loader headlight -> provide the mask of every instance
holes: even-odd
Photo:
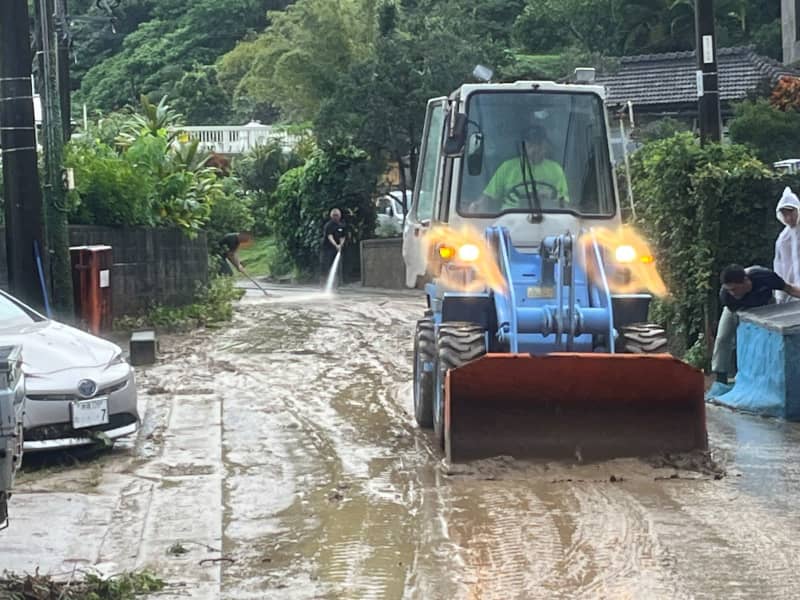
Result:
[[[474,262],[479,258],[480,252],[479,248],[473,244],[465,244],[458,248],[457,255],[458,259],[465,262]]]
[[[615,252],[615,256],[616,262],[625,264],[634,262],[637,258],[637,254],[635,248],[629,245],[621,245],[616,248]]]

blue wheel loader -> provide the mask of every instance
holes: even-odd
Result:
[[[422,428],[432,428],[450,462],[503,455],[519,458],[574,458],[585,460],[706,449],[707,443],[702,373],[668,354],[665,330],[647,322],[653,281],[660,282],[650,253],[639,241],[627,242],[622,224],[602,85],[519,80],[514,83],[466,83],[449,96],[429,100],[411,212],[404,229],[403,252],[408,286],[425,288],[428,310],[417,323],[414,341],[413,388],[415,419]]]

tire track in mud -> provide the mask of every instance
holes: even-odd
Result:
[[[650,512],[623,485],[606,482],[573,482],[569,487],[555,486],[548,500],[549,510],[557,521],[563,550],[562,557],[545,585],[551,594],[567,598],[687,598],[691,596],[674,576],[670,566],[674,560],[657,535]]]
[[[738,492],[735,487],[722,488],[712,485],[670,489],[670,496],[676,506],[673,514],[666,513],[664,505],[651,507],[652,512],[656,514],[661,536],[675,548],[676,569],[697,598],[751,598],[755,597],[784,598],[797,598],[800,582],[797,575],[797,561],[800,556],[797,547],[797,512],[787,515],[770,510],[747,494]]]
[[[542,582],[556,566],[559,556],[558,540],[554,521],[542,501],[525,486],[496,482],[485,482],[468,495],[475,504],[462,520],[459,545],[467,549],[466,580],[471,585],[466,598],[496,600],[536,598]],[[458,506],[464,502],[465,498],[454,503]]]
[[[270,317],[270,325],[263,322],[248,333],[259,341],[255,347],[234,341],[227,346],[251,367],[247,378],[260,387],[284,390],[282,394],[269,393],[265,401],[278,403],[280,412],[297,425],[282,443],[299,446],[290,462],[305,466],[296,473],[295,492],[302,498],[273,516],[287,534],[279,542],[281,549],[273,555],[285,553],[293,555],[283,561],[272,558],[268,568],[282,570],[280,581],[292,581],[291,589],[281,590],[282,597],[351,597],[396,597],[411,550],[397,550],[413,536],[402,524],[408,493],[408,472],[396,469],[395,440],[408,447],[408,418],[393,396],[410,369],[407,357],[391,351],[392,346],[405,346],[411,328],[405,321],[369,306],[358,312],[359,302],[352,300],[345,306],[333,304],[319,308],[279,308]],[[325,312],[343,313],[334,324],[326,320]],[[343,386],[335,382],[338,371],[346,378]],[[262,579],[261,586],[271,583]]]

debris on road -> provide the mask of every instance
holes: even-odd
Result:
[[[6,572],[0,578],[0,597],[18,600],[84,600],[88,598],[96,598],[100,600],[131,600],[140,595],[162,590],[165,586],[164,582],[149,571],[126,573],[105,579],[89,573],[81,580],[75,580],[72,576],[66,581],[59,581],[50,576],[40,575],[37,570],[36,574],[18,575]]]

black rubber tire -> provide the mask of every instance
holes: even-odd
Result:
[[[437,336],[437,344],[436,385],[443,401],[438,406],[434,405],[433,425],[435,434],[440,446],[444,449],[444,419],[443,406],[445,377],[448,370],[460,367],[486,354],[486,330],[482,327],[473,323],[463,322],[444,323],[439,328]]]
[[[668,353],[668,337],[663,327],[654,324],[640,323],[633,324],[622,326],[619,331],[619,337],[616,343],[619,352],[625,353],[638,354]]]
[[[414,415],[419,426],[428,429],[433,428],[433,411],[434,371],[426,372],[420,369],[422,362],[429,362],[436,363],[436,343],[434,321],[429,318],[418,320],[416,328],[414,342],[413,387]]]

